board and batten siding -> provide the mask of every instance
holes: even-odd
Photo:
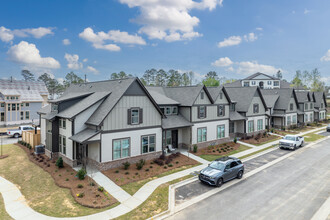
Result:
[[[229,103],[224,93],[222,91],[219,93],[222,93],[222,99],[220,99],[220,95],[218,95],[218,97],[216,99],[214,104],[229,104]]]
[[[190,121],[190,109],[192,108],[188,107],[179,107],[179,112],[183,117],[189,121]]]
[[[229,105],[225,105],[225,116],[218,116],[218,105],[212,105],[210,106],[206,106],[206,118],[198,118],[198,106],[193,106],[192,109],[192,122],[197,122],[213,120],[219,120],[228,119],[229,117]]]
[[[246,115],[247,116],[262,115],[266,113],[265,111],[267,110],[265,108],[260,97],[253,97],[252,101],[249,107],[248,111]],[[259,112],[257,113],[253,113],[253,108],[254,104],[258,104],[259,106]]]
[[[86,127],[87,129],[87,125],[85,123],[87,118],[88,119],[92,115],[102,102],[102,100],[96,103],[92,106],[80,113],[75,117],[74,122],[74,133],[76,134],[85,129]]]
[[[41,118],[40,124],[41,130],[40,128],[41,136],[41,141],[40,139],[41,144],[46,145],[46,135],[47,131],[46,124],[46,119]]]
[[[161,114],[160,114],[147,96],[123,96],[115,106],[110,113],[105,119],[103,125],[102,130],[106,131],[111,130],[125,129],[134,128],[146,127],[155,126],[161,126]],[[137,107],[143,109],[143,123],[136,125],[132,125],[128,124],[128,109]]]
[[[73,141],[68,138],[72,136],[72,122],[70,120],[66,119],[64,119],[66,122],[66,128],[59,128],[59,135],[65,136],[66,140],[66,154],[65,156],[72,160],[73,158],[73,154],[72,156],[73,151],[72,147],[73,145]]]
[[[203,90],[202,89],[194,103],[194,105],[202,105],[207,104],[205,105],[212,104],[205,91]],[[201,95],[202,91],[204,93],[204,97],[202,100]]]
[[[297,112],[297,106],[294,98],[292,98],[294,97],[290,98],[290,101],[286,112],[288,113]],[[290,104],[293,104],[293,110],[290,110]]]

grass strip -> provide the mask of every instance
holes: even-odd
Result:
[[[142,220],[146,219],[163,212],[167,210],[168,208],[168,200],[169,186],[189,178],[193,177],[192,175],[188,175],[183,177],[161,185],[149,196],[149,198],[138,207],[130,212],[115,219],[120,220]]]
[[[259,153],[264,151],[275,147],[277,145],[274,145],[267,147],[252,153],[245,155],[241,157],[238,158],[241,159],[241,160],[245,158],[247,158],[251,156]]]
[[[11,218],[7,212],[6,212],[4,203],[3,198],[1,195],[1,192],[0,195],[0,218],[3,220],[10,220],[14,218]]]

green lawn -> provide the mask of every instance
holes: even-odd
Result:
[[[202,158],[209,161],[212,161],[216,159],[224,156],[228,156],[241,152],[252,148],[241,144],[237,150],[232,151],[229,153],[225,155],[207,155],[207,154],[199,156]]]
[[[278,135],[278,137],[271,140],[266,141],[261,143],[255,144],[256,146],[260,146],[274,141],[279,140],[283,137],[279,137]]]
[[[8,215],[8,214],[5,209],[3,199],[1,195],[1,192],[0,194],[0,219],[5,220],[13,219]]]
[[[307,142],[313,142],[322,138],[324,138],[324,136],[313,133],[309,133],[303,136],[306,143]]]
[[[120,220],[142,220],[146,219],[163,212],[167,210],[168,208],[168,203],[169,185],[182,181],[189,178],[194,177],[191,175],[187,175],[187,176],[177,179],[167,183],[163,184],[157,188],[145,202],[144,202],[138,207],[132,211],[128,213],[117,218],[115,219]]]
[[[19,147],[15,145],[3,145],[3,154],[9,154],[9,157],[0,160],[0,175],[18,186],[21,192],[25,197],[29,206],[36,211],[49,216],[62,217],[68,217],[89,215],[112,208],[110,207],[99,209],[95,209],[82,206],[74,200],[69,189],[58,187],[49,173],[48,173],[34,163],[30,162],[25,152]],[[119,204],[118,202],[114,206]],[[0,212],[1,214],[1,207]]]
[[[257,151],[243,156],[238,159],[242,159],[241,160],[243,159],[259,153],[264,151],[275,147],[277,145],[274,145],[267,147]]]
[[[122,188],[131,195],[134,195],[143,185],[152,180],[155,179],[168,175],[178,172],[183,170],[188,169],[192,167],[200,165],[200,163],[199,163],[195,165],[190,165],[182,167],[177,168],[172,170],[167,171],[154,177],[143,180],[138,181],[129,183],[121,186],[121,188]]]

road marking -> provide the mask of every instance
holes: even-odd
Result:
[[[268,168],[283,160],[292,156],[298,153],[306,151],[309,148],[325,140],[330,138],[330,137],[325,137],[304,147],[298,151],[294,151],[285,155],[266,164],[249,172],[243,176],[241,180],[235,179],[226,184],[221,186],[220,188],[216,188],[196,197],[192,199],[177,206],[175,206],[175,189],[183,185],[196,181],[196,179],[194,178],[189,179],[181,183],[176,184],[169,187],[169,209],[164,212],[157,215],[149,219],[164,219],[169,217],[182,210],[207,198],[228,188],[236,184],[241,181],[243,181],[252,176],[262,171],[263,170]],[[323,214],[322,210],[318,210]],[[328,207],[326,203],[326,208]]]
[[[330,214],[330,196],[323,204],[320,208],[313,216],[311,220],[326,220]]]

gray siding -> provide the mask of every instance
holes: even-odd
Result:
[[[221,100],[219,95],[215,101],[215,104],[229,104],[229,102],[223,92],[222,91],[223,95],[222,93],[222,98]]]
[[[292,97],[290,100],[289,104],[287,108],[287,111],[285,112],[290,113],[298,111],[297,110],[297,106],[294,98]],[[293,110],[290,110],[290,106],[291,102],[293,105]]]
[[[192,109],[192,122],[197,122],[213,120],[215,121],[217,120],[228,119],[229,117],[229,105],[226,105],[225,108],[225,116],[218,116],[217,112],[218,110],[218,105],[213,105],[209,106],[206,106],[206,118],[198,118],[198,106],[193,106]]]
[[[200,105],[207,104],[211,104],[211,102],[206,93],[204,90],[201,90],[201,91],[198,96],[196,100],[195,101],[194,105]],[[201,95],[202,91],[204,93],[204,97],[205,98],[201,99]]]
[[[190,121],[190,109],[192,108],[188,107],[179,107],[179,112],[183,117],[189,121]]]
[[[74,134],[75,134],[87,128],[87,125],[85,123],[88,118],[92,115],[99,106],[101,104],[102,100],[96,103],[92,106],[87,109],[76,116],[74,120]]]
[[[257,97],[253,97],[252,101],[249,107],[248,111],[246,115],[247,116],[261,115],[265,114],[265,110],[264,106],[260,97],[259,96]],[[253,113],[253,105],[255,104],[259,104],[259,112],[257,113]]]
[[[112,110],[109,115],[105,118],[102,130],[112,130],[125,129],[145,127],[154,126],[161,126],[161,116],[160,114],[147,96],[123,96]],[[142,108],[143,110],[143,123],[136,125],[129,125],[127,121],[127,110],[135,107]]]

